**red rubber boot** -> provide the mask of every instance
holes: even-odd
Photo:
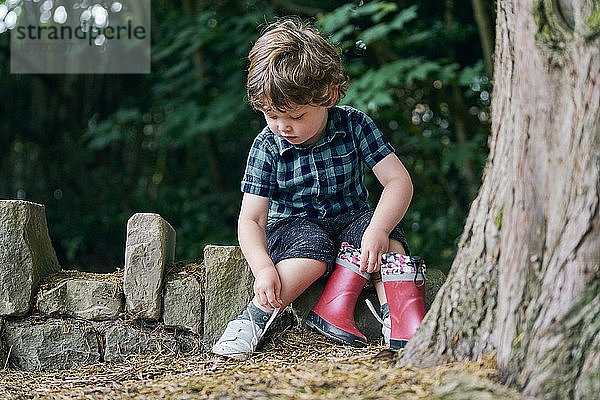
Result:
[[[381,268],[381,275],[389,308],[391,329],[389,343],[390,349],[397,350],[403,348],[416,331],[425,315],[425,265],[421,257],[411,257],[393,253],[388,253],[383,256],[384,263]]]
[[[336,261],[336,265],[332,274],[329,278],[322,294],[317,303],[309,313],[306,320],[307,325],[326,336],[343,343],[359,347],[367,346],[367,339],[357,328],[354,319],[354,313],[357,300],[366,282],[369,278],[369,274],[360,272],[359,267],[360,252],[344,242]]]

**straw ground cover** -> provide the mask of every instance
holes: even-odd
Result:
[[[123,270],[119,270],[115,272],[106,274],[85,272],[74,269],[72,270],[61,270],[61,271],[47,276],[40,284],[38,292],[44,292],[51,289],[68,280],[80,279],[93,281],[110,282],[115,284],[118,288],[122,290],[123,282]]]
[[[31,372],[8,370],[0,371],[0,399],[50,398],[55,399],[144,399],[148,398],[179,399],[207,398],[212,399],[246,399],[268,397],[287,399],[339,398],[356,399],[387,398],[416,399],[520,399],[519,393],[496,382],[493,355],[478,362],[452,364],[430,369],[395,368],[395,354],[378,344],[373,344],[363,350],[335,344],[314,333],[295,326],[272,337],[247,361],[237,361],[220,358],[204,351],[172,357],[159,355],[149,357],[135,356],[122,363],[96,365],[67,371]]]

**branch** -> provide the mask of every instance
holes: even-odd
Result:
[[[471,0],[475,20],[478,27],[479,35],[481,43],[486,72],[489,77],[492,77],[493,67],[492,55],[494,51],[493,46],[494,41],[491,26],[490,19],[485,6],[482,0]]]

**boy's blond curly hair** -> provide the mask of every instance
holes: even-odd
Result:
[[[311,25],[294,19],[286,19],[270,24],[251,49],[248,57],[250,62],[247,81],[247,92],[250,103],[255,109],[263,111],[275,109],[284,112],[296,105],[305,105],[330,106],[337,102],[345,95],[348,83],[342,68],[340,55],[336,48]]]

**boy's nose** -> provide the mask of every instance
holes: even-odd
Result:
[[[281,123],[278,124],[278,128],[280,132],[287,132],[291,131],[291,126],[289,124],[281,122]]]

